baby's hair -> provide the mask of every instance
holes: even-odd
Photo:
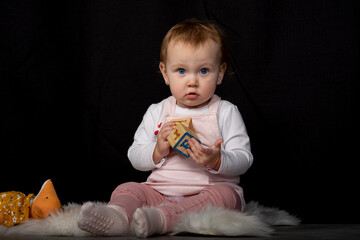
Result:
[[[215,23],[194,19],[190,19],[179,23],[174,26],[168,31],[163,40],[161,45],[160,54],[160,62],[166,63],[168,45],[172,42],[173,43],[182,42],[186,44],[189,44],[196,48],[197,47],[209,40],[212,40],[220,46],[220,64],[227,63],[227,45],[225,36],[223,32]]]

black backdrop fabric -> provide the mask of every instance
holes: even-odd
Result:
[[[245,121],[251,141],[254,163],[250,170],[240,178],[247,202],[254,199],[265,205],[283,208],[303,219],[304,223],[359,223],[358,212],[358,125],[359,105],[358,70],[359,50],[358,25],[356,1],[247,1],[223,0],[185,1],[147,0],[101,1],[85,0],[35,1],[0,1],[1,57],[0,73],[1,113],[1,173],[0,192],[14,190],[36,194],[45,180],[52,179],[62,202],[108,201],[112,192],[119,184],[130,181],[144,182],[149,173],[134,170],[127,158],[127,150],[149,104],[158,102],[171,94],[158,71],[159,48],[161,40],[169,28],[179,21],[190,18],[208,19],[217,22],[227,33],[232,43],[231,62],[233,72],[217,90],[217,94],[237,105]]]

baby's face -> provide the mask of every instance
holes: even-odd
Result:
[[[208,40],[203,44],[195,48],[189,44],[185,44],[181,42],[177,42],[176,44],[170,43],[167,50],[167,58],[166,63],[160,62],[160,69],[163,75],[166,84],[170,86],[171,93],[176,98],[178,106],[185,108],[195,108],[205,106],[214,94],[217,85],[221,84],[226,68],[226,64],[220,64],[220,49],[218,44],[211,40]]]

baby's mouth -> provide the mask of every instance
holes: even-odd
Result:
[[[188,99],[193,99],[197,98],[198,95],[196,93],[192,92],[190,93],[189,93],[186,95]]]

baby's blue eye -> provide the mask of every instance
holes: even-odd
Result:
[[[200,71],[201,74],[205,74],[208,73],[208,69],[204,68],[203,67]]]
[[[179,74],[185,74],[186,73],[185,69],[181,68],[179,68],[178,71]]]

